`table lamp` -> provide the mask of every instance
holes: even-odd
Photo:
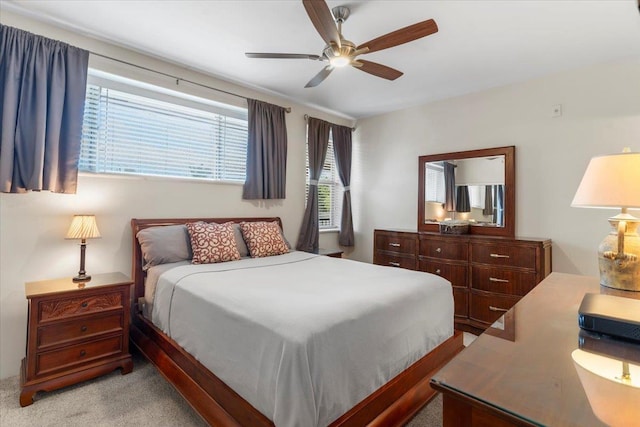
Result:
[[[604,208],[608,209],[621,208],[621,213],[608,219],[613,229],[600,245],[598,249],[599,268],[601,285],[620,290],[640,292],[640,237],[637,233],[640,220],[627,212],[627,208],[640,208],[640,153],[633,153],[627,148],[620,154],[601,156],[592,158],[587,168],[571,205],[577,207]]]
[[[85,269],[85,261],[86,239],[100,238],[101,236],[96,223],[95,215],[74,215],[72,222],[65,238],[68,239],[81,239],[80,269],[77,276],[73,278],[73,282],[86,282],[90,280],[91,276],[87,275]]]
[[[590,405],[595,415],[606,424],[613,427],[625,427],[640,419],[640,366],[623,359],[622,360],[582,350],[577,348],[571,354],[578,376],[587,396]]]

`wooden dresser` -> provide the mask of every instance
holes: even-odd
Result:
[[[33,395],[39,391],[50,391],[98,376],[122,367],[122,374],[130,373],[133,366],[129,348],[130,290],[132,281],[122,273],[95,274],[90,282],[74,283],[71,278],[27,283],[25,289],[29,304],[26,357],[22,360],[20,405],[24,407],[33,403]]]
[[[493,237],[472,235],[450,235],[435,233],[419,233],[407,231],[374,230],[374,264],[424,271],[442,276],[452,283],[455,306],[455,325],[457,329],[480,333],[495,321],[541,281],[551,272],[551,239]]]

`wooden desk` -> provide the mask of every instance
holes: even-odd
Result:
[[[443,427],[476,426],[592,426],[597,427],[606,425],[595,416],[575,367],[571,354],[579,345],[578,309],[585,293],[600,293],[599,278],[552,273],[508,312],[500,329],[490,328],[434,376],[431,382],[432,386],[443,393]],[[640,356],[640,345],[624,344],[631,355]]]

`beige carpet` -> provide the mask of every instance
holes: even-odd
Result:
[[[35,403],[25,408],[19,407],[19,382],[17,376],[0,381],[0,427],[27,427],[62,426],[103,427],[128,426],[181,427],[206,425],[177,392],[164,379],[153,366],[141,356],[134,356],[134,372],[123,376],[117,371],[94,380],[51,392],[36,394]],[[438,427],[442,425],[441,418],[442,406],[440,394],[416,416],[407,426],[412,427]]]

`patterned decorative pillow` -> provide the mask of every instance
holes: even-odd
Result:
[[[251,257],[264,257],[289,253],[289,249],[284,239],[278,222],[241,222],[240,227],[244,239],[247,245]]]
[[[241,259],[238,251],[234,235],[233,223],[229,222],[224,224],[198,222],[186,224],[190,238],[193,255],[192,264],[202,264],[223,262]]]

